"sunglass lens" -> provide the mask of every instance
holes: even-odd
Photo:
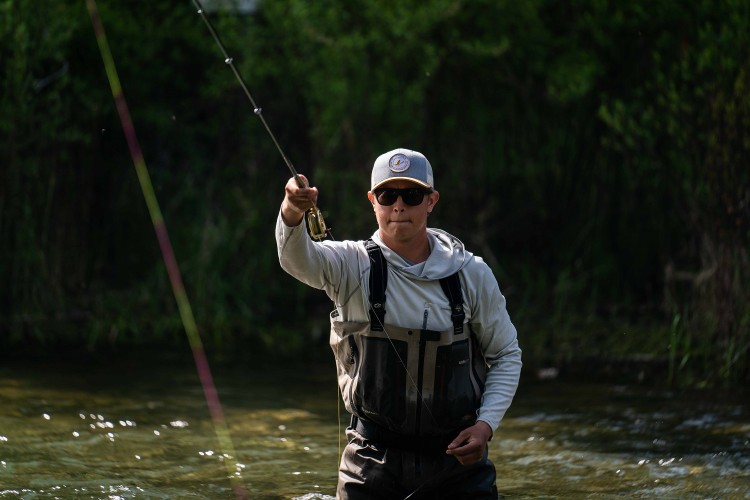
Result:
[[[375,191],[376,198],[379,204],[385,206],[393,205],[397,200],[400,195],[405,204],[412,206],[416,206],[421,204],[427,191],[423,189],[415,188],[400,189],[390,188],[386,188]]]
[[[408,205],[412,206],[416,206],[422,203],[424,196],[424,191],[420,189],[406,189],[401,192],[402,200]]]
[[[376,194],[378,203],[384,206],[388,206],[393,205],[396,201],[398,197],[398,193],[393,189],[384,189],[377,193]]]

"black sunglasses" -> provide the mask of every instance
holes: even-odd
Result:
[[[433,192],[431,189],[417,188],[407,188],[403,189],[389,188],[381,188],[374,190],[375,198],[381,206],[390,206],[394,204],[400,196],[405,204],[411,206],[418,206],[423,202],[424,196]]]

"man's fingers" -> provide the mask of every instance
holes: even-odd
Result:
[[[305,187],[300,187],[294,178],[290,178],[286,186],[286,194],[287,198],[298,210],[303,211],[314,206],[318,195],[318,190],[314,187],[307,187],[307,180],[302,176],[300,176],[305,183]]]
[[[487,439],[489,438],[487,430],[489,429],[484,422],[478,422],[477,424],[462,431],[456,437],[447,447],[446,453],[455,456],[460,463],[464,465],[468,465],[481,460],[484,455]]]

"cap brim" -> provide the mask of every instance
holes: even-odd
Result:
[[[416,184],[427,189],[434,189],[433,187],[426,183],[418,180],[411,177],[390,177],[383,180],[371,187],[371,191],[376,189],[381,186],[391,181],[395,181],[399,180],[406,181]]]

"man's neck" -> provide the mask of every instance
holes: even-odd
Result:
[[[381,233],[381,238],[386,245],[393,251],[412,264],[417,264],[425,261],[430,257],[431,250],[426,233],[421,237],[406,241],[395,241],[384,238]]]

